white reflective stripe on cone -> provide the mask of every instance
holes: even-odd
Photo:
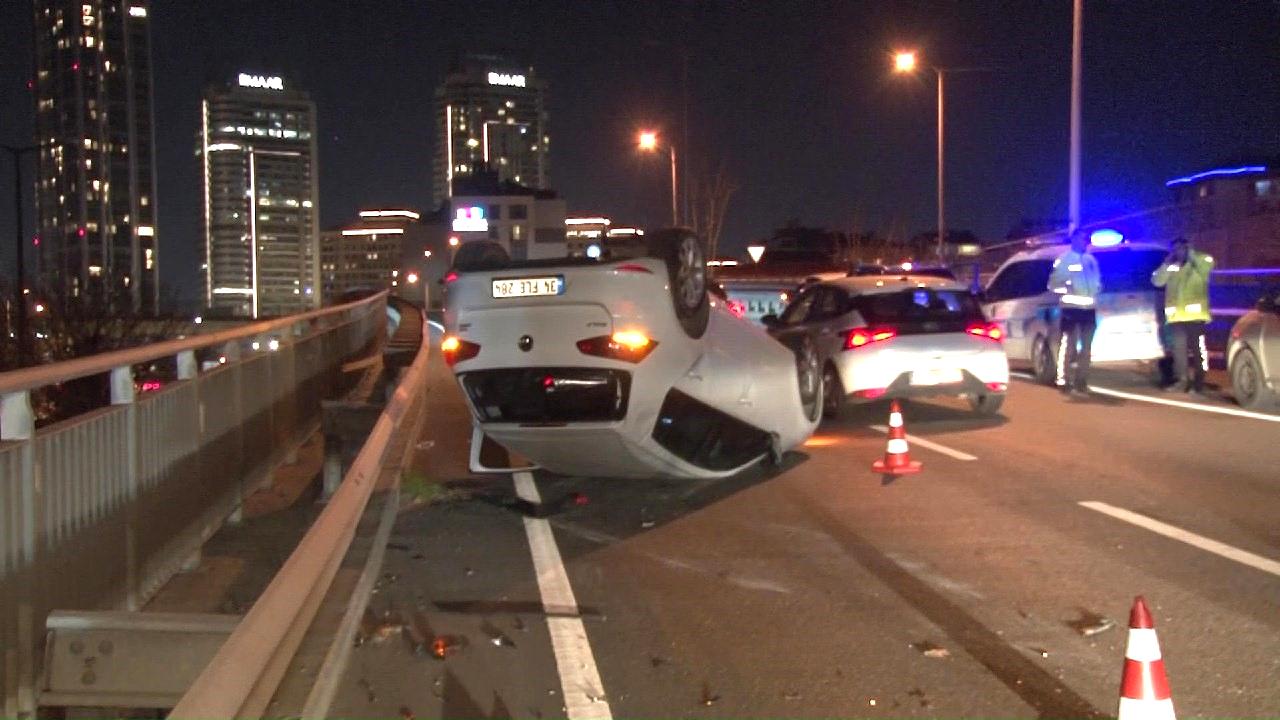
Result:
[[[1151,662],[1162,658],[1155,629],[1149,628],[1131,628],[1129,632],[1125,658],[1141,662]]]
[[[1120,697],[1118,720],[1176,720],[1172,699],[1156,700],[1142,700]]]
[[[889,426],[894,428],[903,426],[903,419],[901,413],[897,412],[891,412],[889,420]]]
[[[897,438],[889,439],[887,445],[887,452],[890,454],[899,455],[908,453],[909,449],[908,443],[905,439]]]

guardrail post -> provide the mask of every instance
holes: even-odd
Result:
[[[19,477],[14,479],[19,487],[21,507],[19,514],[21,562],[29,579],[35,571],[37,543],[36,525],[39,489],[34,464],[34,446],[31,441],[35,434],[34,419],[28,390],[0,395],[0,440],[22,442]],[[13,697],[6,697],[1,709],[7,714],[31,714],[35,711],[34,669],[36,634],[33,626],[36,582],[19,582],[16,594],[17,618],[0,618],[0,622],[16,621],[16,633],[11,636],[7,630],[0,635],[16,639],[16,648],[0,648],[4,655],[3,668],[10,677],[0,677],[0,696],[15,691]]]
[[[113,406],[126,406],[126,445],[124,456],[126,485],[125,572],[125,608],[133,612],[140,609],[140,574],[137,532],[138,528],[137,504],[140,483],[139,472],[140,463],[139,420],[136,404],[136,394],[131,365],[112,369],[110,373],[110,401]]]

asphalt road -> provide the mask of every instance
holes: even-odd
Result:
[[[823,423],[817,436],[779,470],[755,470],[726,482],[612,481],[535,475],[540,506],[519,498],[510,476],[472,477],[466,470],[468,415],[444,368],[437,367],[428,435],[435,443],[428,491],[398,519],[363,644],[355,651],[332,717],[565,717],[566,689],[580,701],[573,716],[654,717],[1112,717],[1116,712],[1129,606],[1141,593],[1153,611],[1177,711],[1181,717],[1280,716],[1280,423],[1110,397],[1070,402],[1047,388],[1016,380],[1000,418],[976,420],[957,401],[913,402],[904,408],[908,432],[942,447],[911,446],[924,472],[887,482],[869,468],[884,449],[885,404],[862,406]],[[531,553],[532,527],[549,522],[578,610],[555,608],[549,620]],[[567,617],[586,631],[571,660],[552,646]],[[1125,374],[1099,373],[1096,384],[1145,392]],[[439,638],[447,648],[443,660],[415,644]],[[601,687],[572,687],[596,669]]]

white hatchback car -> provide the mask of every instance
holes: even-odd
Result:
[[[650,232],[648,257],[620,259],[509,262],[499,252],[473,267],[460,267],[449,285],[444,356],[456,375],[474,416],[472,471],[499,471],[481,464],[476,449],[483,435],[543,468],[567,475],[628,478],[666,477],[709,478],[732,475],[766,458],[777,458],[809,437],[821,416],[822,386],[816,356],[796,356],[752,323],[729,312],[724,303],[708,296],[705,266],[699,239],[684,230]]]
[[[827,413],[836,413],[841,402],[944,395],[965,397],[976,412],[994,415],[1002,405],[1009,375],[999,327],[987,321],[976,298],[963,284],[951,279],[914,275],[884,276],[871,275],[850,277],[808,285],[794,298],[780,317],[765,317],[769,332],[801,356],[813,349],[823,366]]]
[[[1127,243],[1109,247],[1092,247],[1089,252],[1098,260],[1103,290],[1097,301],[1097,326],[1091,348],[1091,363],[1109,363],[1159,360],[1164,356],[1157,308],[1164,291],[1151,285],[1151,275],[1168,252],[1165,247],[1149,243]],[[1053,261],[1068,250],[1067,245],[1055,244],[1020,251],[1003,263],[983,293],[984,311],[1004,329],[1006,351],[1011,362],[1030,367],[1038,380],[1052,385],[1057,377],[1055,341],[1059,296],[1046,288]]]

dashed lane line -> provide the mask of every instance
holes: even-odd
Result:
[[[1088,390],[1101,395],[1210,413],[1239,417],[1276,423],[1280,423],[1280,415],[1275,415],[1244,410],[1240,409],[1203,404],[1127,392],[1099,386],[1090,385]],[[1020,373],[1011,373],[1011,375],[1024,379],[1035,379],[1031,375]]]
[[[911,434],[906,434],[906,438],[909,442],[962,461],[975,461],[979,459],[975,456],[928,440]],[[883,425],[871,425],[870,428],[878,432],[888,434],[888,427]]]
[[[612,720],[611,708],[605,696],[597,665],[579,613],[579,609],[549,522],[545,519],[525,516],[524,521],[552,645],[560,678],[568,720]],[[537,505],[542,502],[531,472],[523,471],[513,474],[517,495],[526,502]]]
[[[1156,533],[1185,543],[1206,551],[1276,576],[1280,578],[1280,562],[1220,542],[1134,512],[1099,501],[1080,501],[1079,505]]]

